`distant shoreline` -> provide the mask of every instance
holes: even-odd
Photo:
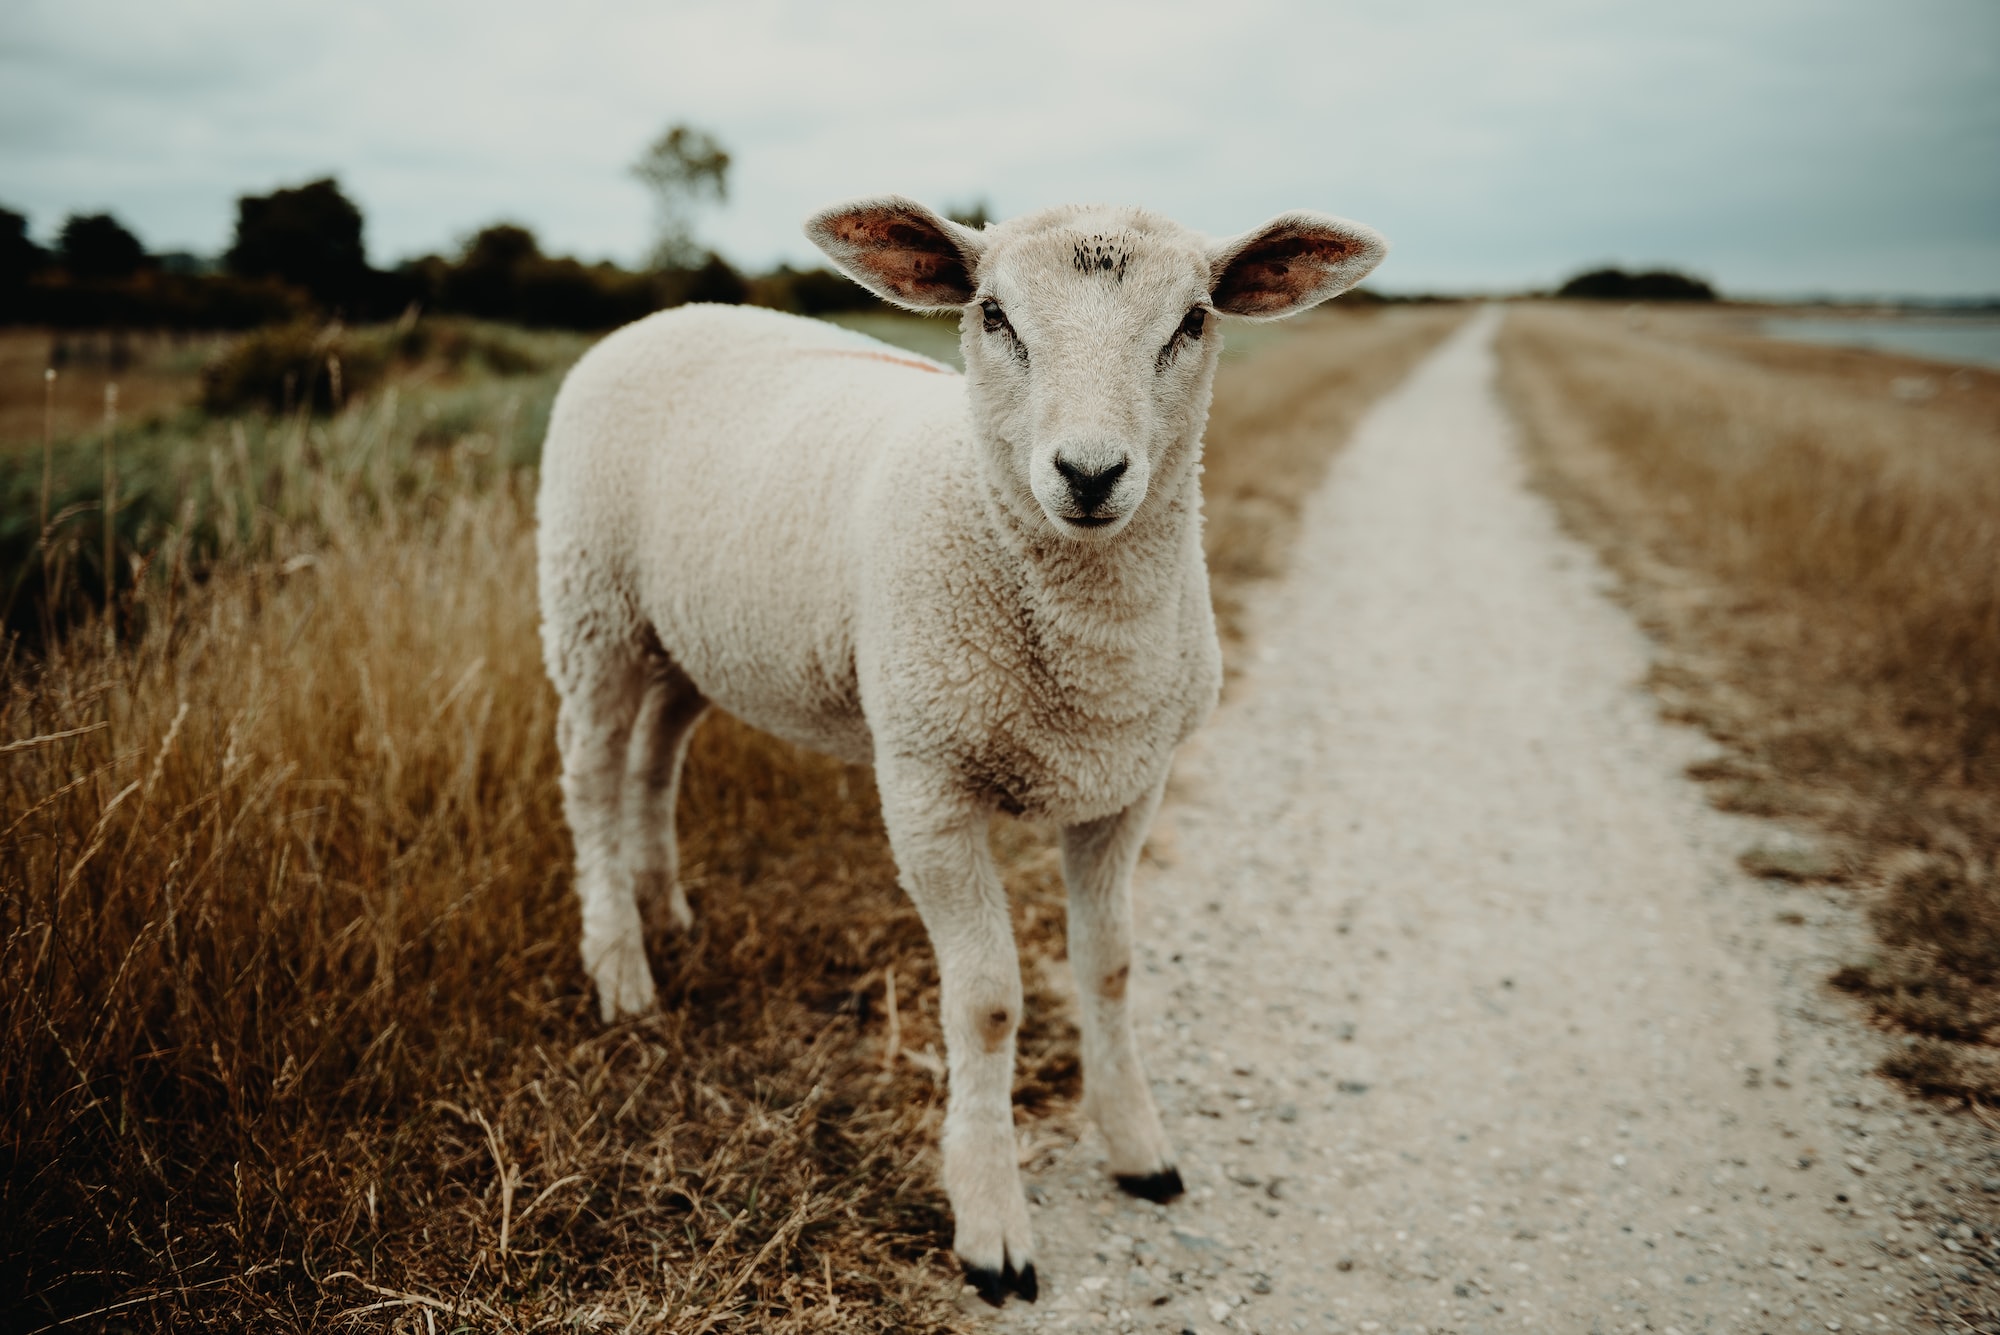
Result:
[[[1947,314],[1929,310],[1921,315],[1868,314],[1767,317],[1759,321],[1759,332],[1766,337],[1796,342],[1894,352],[1943,362],[2000,368],[2000,313]]]

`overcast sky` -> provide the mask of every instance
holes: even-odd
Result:
[[[2000,294],[2000,4],[1992,0],[1683,0],[1673,5],[1578,0],[1415,0],[1393,5],[1227,0],[793,3],[579,0],[558,6],[452,0],[303,4],[282,0],[8,0],[0,9],[0,204],[25,212],[45,239],[70,211],[112,210],[156,250],[226,248],[237,196],[333,173],[362,207],[377,264],[451,247],[480,224],[507,218],[535,228],[549,251],[635,261],[648,243],[648,202],[625,168],[665,124],[686,120],[713,130],[736,156],[729,206],[703,218],[703,239],[742,266],[812,258],[798,221],[819,204],[881,189],[948,204],[986,197],[1001,215],[1070,199],[1145,203],[1212,233],[1236,232],[1288,207],[1317,207],[1378,226],[1395,248],[1377,281],[1383,289],[1502,289],[1550,283],[1595,262],[1681,265],[1741,294]]]

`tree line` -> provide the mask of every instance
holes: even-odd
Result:
[[[753,303],[811,315],[877,304],[867,291],[825,268],[745,274],[695,240],[692,219],[699,206],[726,198],[730,156],[713,137],[691,127],[674,125],[632,167],[654,197],[658,240],[648,266],[636,269],[546,254],[530,229],[511,223],[496,223],[473,234],[453,256],[428,255],[380,270],[367,261],[362,212],[332,177],[239,198],[231,245],[216,262],[183,253],[152,254],[129,227],[108,213],[71,215],[48,248],[34,241],[23,214],[0,207],[0,323],[76,328],[236,329],[313,318],[366,322],[397,318],[410,309],[499,320],[534,327],[593,330],[613,327],[684,302]]]

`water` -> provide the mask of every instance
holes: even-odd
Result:
[[[2000,368],[2000,318],[1985,315],[1954,317],[1784,317],[1764,319],[1761,331],[1765,336],[1784,340],[1888,351],[1939,361]]]

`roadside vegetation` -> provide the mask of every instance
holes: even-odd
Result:
[[[0,366],[12,371],[0,423],[0,601],[5,630],[34,647],[103,606],[108,570],[119,600],[131,599],[139,585],[203,581],[212,570],[268,554],[281,533],[324,521],[300,488],[321,483],[326,451],[338,451],[364,418],[374,425],[362,448],[382,492],[366,502],[381,508],[434,485],[437,474],[466,475],[474,487],[534,461],[560,374],[590,341],[579,336],[441,318],[359,329],[291,323],[234,337],[92,336],[24,330],[0,332]],[[103,504],[108,469],[113,501],[108,521]],[[144,598],[123,613],[144,620]],[[106,418],[112,385],[117,386],[115,415]]]
[[[532,561],[535,460],[553,386],[587,340],[464,321],[292,329],[207,346],[208,375],[161,352],[156,411],[117,427],[110,600],[102,580],[104,428],[63,429],[50,454],[50,525],[16,531],[42,504],[40,441],[14,439],[0,455],[8,522],[3,573],[26,637],[9,641],[0,696],[0,1323],[9,1327],[321,1329],[583,1328],[893,1330],[959,1327],[946,1206],[929,1162],[943,1105],[934,966],[919,922],[897,888],[868,773],[810,756],[717,717],[697,735],[682,798],[683,857],[697,928],[652,942],[663,1005],[654,1017],[602,1027],[577,960],[549,690],[540,665]],[[1366,309],[1318,314],[1226,366],[1217,394],[1207,487],[1218,599],[1230,621],[1249,581],[1278,570],[1297,505],[1361,410],[1450,328],[1450,310]],[[1077,1055],[1062,982],[1062,887],[1046,833],[1003,820],[994,834],[1014,900],[1029,1001],[1017,1095],[1030,1157],[1076,1132]],[[940,323],[879,317],[868,331],[934,352]],[[45,388],[37,365],[3,387],[14,422]]]
[[[1883,354],[1770,342],[1721,313],[1551,306],[1517,309],[1501,337],[1503,384],[1525,428],[1533,467],[1567,520],[1606,556],[1661,648],[1652,683],[1669,713],[1706,728],[1725,752],[1695,772],[1722,808],[1781,818],[1817,831],[1817,847],[1760,849],[1745,864],[1763,876],[1851,885],[1869,910],[1879,944],[1833,976],[1905,1040],[1883,1069],[1922,1091],[2000,1103],[2000,374]]]

